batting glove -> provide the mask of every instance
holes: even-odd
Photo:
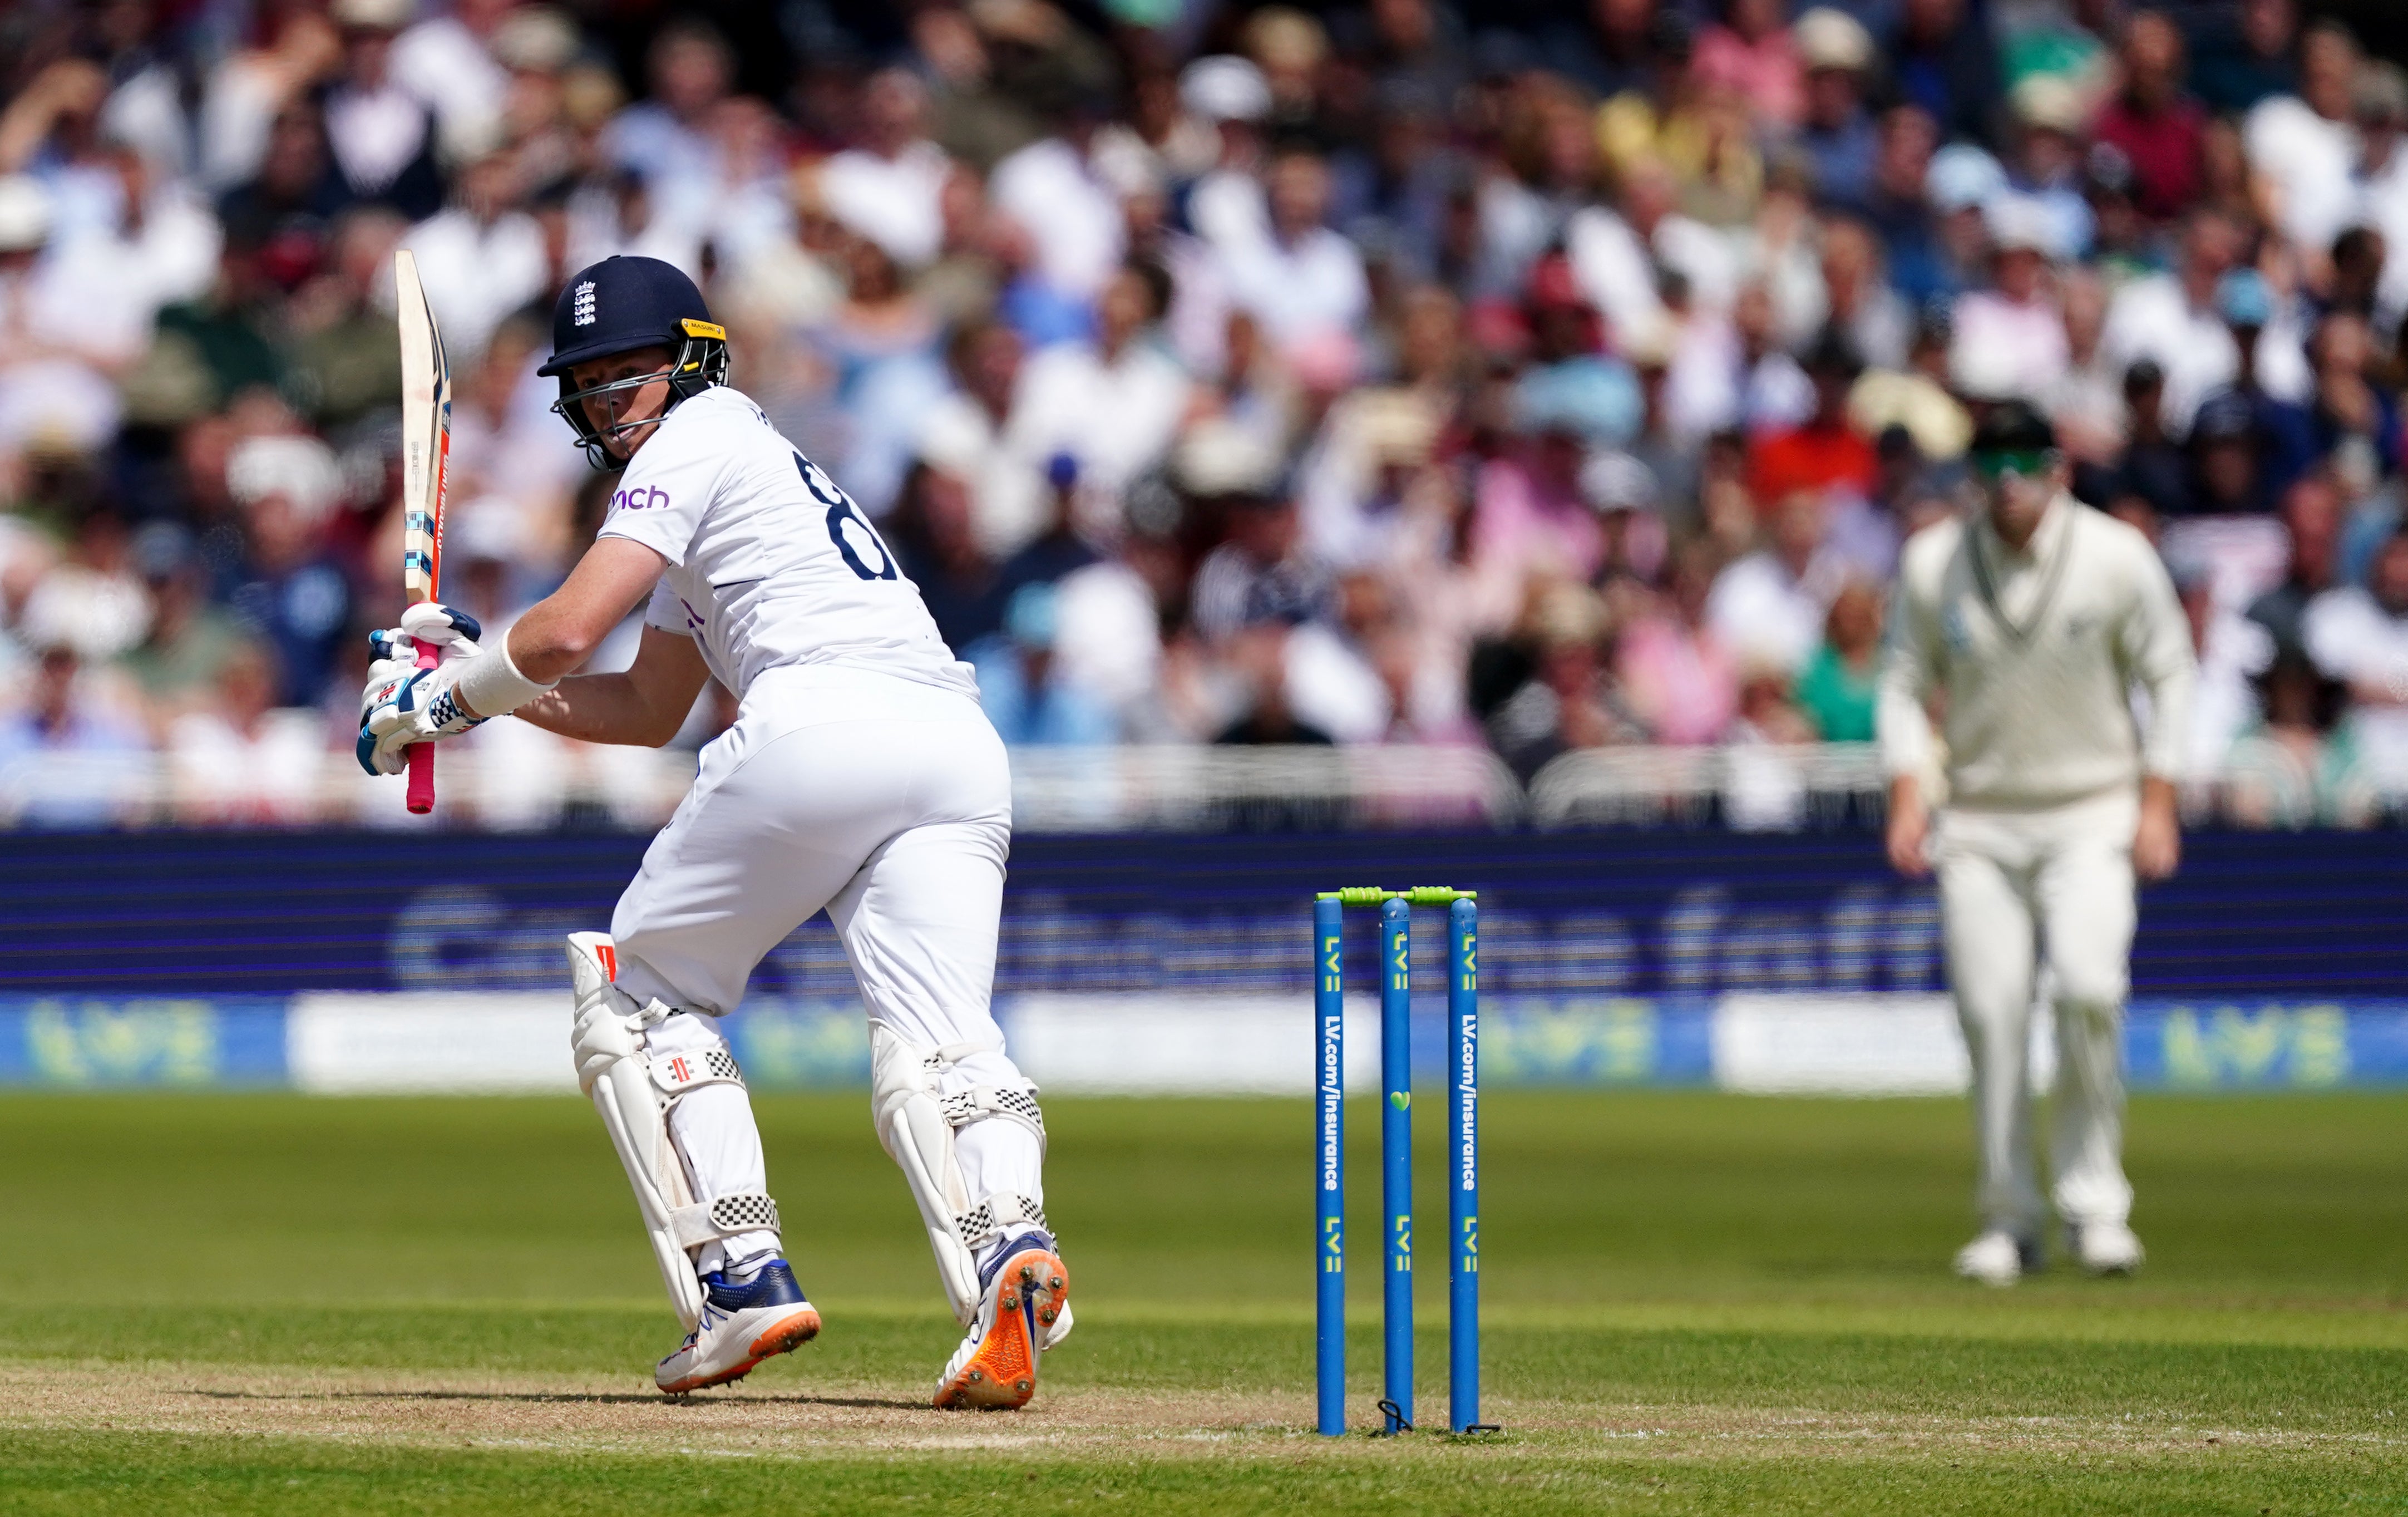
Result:
[[[478,643],[482,629],[475,617],[435,601],[414,603],[402,614],[402,627],[372,632],[369,639],[377,657],[363,693],[360,730],[355,752],[364,770],[372,774],[398,774],[408,766],[407,747],[461,733],[487,718],[468,715],[452,693],[460,676],[481,652]],[[421,644],[450,650],[452,654],[432,669],[419,669],[415,663]]]

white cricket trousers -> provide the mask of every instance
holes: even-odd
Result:
[[[2057,1058],[2051,1153],[2054,1209],[2071,1224],[2125,1222],[2133,1198],[2121,1163],[2122,1114],[2121,1024],[2136,913],[2130,849],[2138,817],[2137,792],[2117,792],[2036,812],[1949,807],[1937,827],[1935,856],[1952,988],[1971,1059],[1978,1165],[1976,1204],[1985,1224],[2037,1240],[2045,1215],[2036,1179],[2030,1122],[2029,1022],[2038,968],[2044,961],[2052,988]]]
[[[620,961],[616,983],[640,1004],[652,998],[698,1015],[671,1018],[648,1041],[660,1053],[726,1047],[715,1019],[738,1004],[755,964],[824,906],[841,939],[871,1019],[923,1047],[980,1042],[993,1048],[956,1062],[947,1084],[1021,1086],[989,1006],[1010,824],[1010,783],[1004,746],[973,698],[874,672],[807,666],[765,671],[749,688],[734,726],[704,749],[696,780],[617,904],[611,929]],[[673,1134],[700,1199],[767,1189],[760,1138],[743,1089],[716,1084],[693,1091],[672,1112]],[[960,1131],[957,1154],[975,1192],[1042,1194],[1039,1139],[1017,1122],[979,1122]],[[766,1232],[707,1246],[696,1262],[702,1272],[749,1261],[774,1245]]]

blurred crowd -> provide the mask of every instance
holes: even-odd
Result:
[[[535,375],[566,275],[612,252],[662,257],[695,276],[734,339],[735,380],[881,524],[1012,744],[1484,744],[1525,778],[1570,748],[1868,740],[1886,585],[1903,535],[1966,502],[1961,454],[1981,406],[2020,397],[2054,415],[2082,497],[2156,538],[2192,614],[2204,675],[2191,754],[2243,820],[2362,823],[2408,788],[2408,535],[2401,531],[2402,312],[2408,312],[2408,75],[2286,0],[1618,0],[1469,7],[1396,0],[1301,8],[1196,0],[556,7],[486,0],[32,0],[0,24],[0,787],[32,821],[111,821],[112,766],[165,769],[185,819],[276,821],[311,811],[328,755],[348,758],[369,629],[399,610],[394,249],[415,250],[457,380],[445,594],[498,630],[559,581],[608,502]],[[529,784],[615,761],[509,722],[464,740]],[[714,691],[680,741],[703,742],[729,715]]]

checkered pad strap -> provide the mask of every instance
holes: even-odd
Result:
[[[752,1231],[781,1232],[777,1203],[765,1193],[741,1192],[724,1195],[710,1203],[676,1208],[672,1219],[680,1247],[691,1248]]]
[[[651,1054],[648,1061],[654,1083],[667,1096],[675,1098],[703,1085],[727,1083],[742,1087],[745,1083],[739,1066],[732,1054],[723,1048],[712,1048],[697,1053]]]
[[[1027,1195],[999,1192],[954,1220],[964,1244],[975,1250],[1016,1224],[1025,1223],[1051,1234],[1041,1205]]]
[[[1015,1119],[1035,1130],[1041,1139],[1045,1134],[1040,1107],[1031,1093],[1025,1090],[982,1086],[941,1098],[939,1104],[948,1123],[957,1130],[988,1116],[1001,1116]]]

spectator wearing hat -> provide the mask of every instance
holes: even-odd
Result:
[[[1927,177],[1928,229],[1919,265],[1912,272],[1918,304],[1948,299],[1977,283],[1985,267],[1990,238],[1985,212],[1990,202],[2010,190],[2004,167],[1985,150],[1959,141],[1932,153]]]
[[[1995,197],[1984,214],[1992,240],[1990,286],[1960,296],[1954,305],[1950,370],[1959,392],[1977,398],[2041,400],[2065,375],[2071,363],[2064,317],[2047,283],[2051,233],[2047,209],[2035,198],[2010,193]]]
[[[2134,181],[2129,159],[2114,144],[2095,142],[2084,156],[2082,189],[2092,216],[2093,233],[2088,263],[2114,288],[2162,270],[2162,246],[2155,225],[2140,211],[2133,198]]]
[[[2119,84],[2092,128],[2096,141],[2115,147],[2129,168],[2132,202],[2143,214],[2159,224],[2173,221],[2194,201],[2202,177],[2206,112],[2185,90],[2186,51],[2181,31],[2163,11],[2141,10],[2127,18],[2117,51]]]
[[[2186,514],[2190,508],[2190,463],[2181,444],[2169,434],[2164,419],[2165,375],[2154,359],[2144,358],[2133,362],[2124,372],[2123,396],[2129,430],[2124,449],[2115,460],[2102,505],[2129,519],[2137,515],[2151,519]]]
[[[2304,370],[2304,361],[2286,329],[2277,329],[2277,341],[2267,341],[2267,333],[2278,321],[2272,290],[2256,268],[2243,267],[2228,271],[2217,283],[2216,306],[2232,338],[2237,370],[2230,385],[2215,393],[2236,395],[2247,403],[2260,451],[2260,470],[2268,496],[2279,499],[2314,464],[2320,452],[2307,409],[2272,393],[2260,378],[2261,361],[2272,355],[2282,368]],[[2305,372],[2287,378],[2284,389],[2295,392],[2305,388]]]
[[[2265,446],[2247,398],[2227,389],[2211,397],[2197,412],[2188,441],[2192,459],[2192,482],[2186,504],[2189,513],[2212,515],[2256,515],[2271,512],[2274,498],[2267,489],[2262,462]]]
[[[2084,194],[2083,174],[2088,103],[2078,86],[2056,73],[2036,73],[2017,85],[2011,97],[2014,128],[2007,162],[2009,189],[2036,204],[2043,253],[2058,261],[2086,256],[2095,230],[2089,204]]]
[[[1876,130],[1864,107],[1864,78],[1873,60],[1873,39],[1855,18],[1839,9],[1817,6],[1798,18],[1792,28],[1793,42],[1805,76],[1805,108],[1796,144],[1813,167],[1814,197],[1824,205],[1861,207],[1871,191],[1878,146]]]
[[[1601,450],[1592,453],[1582,465],[1579,484],[1583,497],[1599,517],[1603,540],[1599,566],[1592,581],[1608,592],[1610,607],[1636,596],[1643,598],[1659,580],[1669,554],[1670,539],[1659,480],[1652,469],[1634,455],[1617,450]]]
[[[1848,414],[1858,435],[1879,439],[1894,428],[1904,434],[1922,459],[1943,465],[1963,454],[1974,426],[1967,409],[1950,393],[1948,364],[1953,331],[1945,308],[1927,308],[1917,322],[1902,369],[1868,368],[1849,391]]]
[[[1109,707],[1064,676],[1059,649],[1058,590],[1050,581],[1024,585],[1009,600],[1002,632],[971,644],[963,655],[976,670],[981,704],[1005,743],[1011,745],[1086,745],[1111,743],[1119,735]]]
[[[1878,459],[1870,441],[1856,428],[1849,416],[1849,392],[1863,370],[1863,363],[1843,336],[1828,329],[1804,357],[1801,365],[1812,385],[1812,412],[1795,426],[1766,430],[1749,443],[1748,483],[1759,512],[1768,513],[1799,492],[1818,494],[1836,485],[1869,495],[1878,481]]]

